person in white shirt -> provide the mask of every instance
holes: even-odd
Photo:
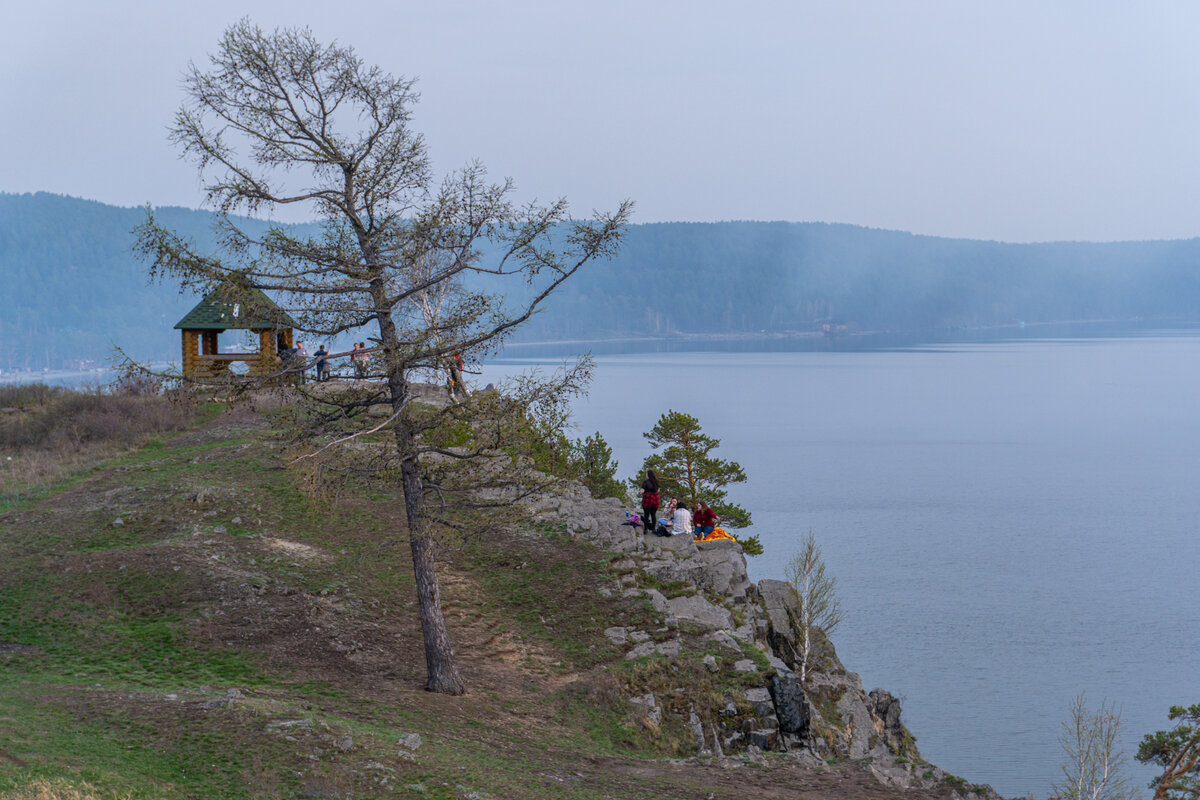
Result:
[[[692,514],[686,505],[681,501],[677,501],[677,505],[672,518],[673,523],[671,533],[673,535],[692,534]]]

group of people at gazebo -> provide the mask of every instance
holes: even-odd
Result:
[[[295,347],[285,349],[280,353],[282,367],[285,372],[293,375],[298,383],[304,382],[308,367],[313,367],[315,380],[319,382],[328,381],[333,376],[331,364],[334,358],[326,349],[324,345],[320,345],[315,353],[310,354],[302,341],[298,341]],[[349,358],[356,380],[367,379],[371,352],[363,342],[355,342],[350,352]]]
[[[234,365],[241,363],[248,374],[266,378],[282,371],[285,380],[303,383],[310,368],[316,381],[323,382],[333,378],[333,361],[348,354],[331,354],[323,343],[311,355],[302,341],[293,342],[294,320],[261,291],[223,284],[207,294],[175,327],[182,331],[182,364],[184,378],[204,380],[227,378],[234,373]],[[439,366],[447,374],[446,387],[452,399],[469,394],[463,378],[464,366],[461,353],[454,353],[452,357],[443,359]],[[219,352],[218,335],[229,330],[246,331],[258,340],[258,352]],[[356,342],[348,356],[355,380],[369,379],[372,350],[363,342]]]

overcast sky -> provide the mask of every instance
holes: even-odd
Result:
[[[702,2],[515,0],[492,2],[250,0],[193,2],[110,0],[0,0],[0,192],[51,191],[122,205],[201,205],[198,178],[166,141],[164,129],[181,100],[180,77],[189,61],[204,62],[226,27],[245,15],[261,27],[308,26],[321,41],[336,39],[394,74],[418,77],[422,99],[414,117],[440,170],[480,158],[496,177],[513,176],[524,198],[566,196],[581,215],[631,197],[637,204],[635,221],[777,220],[842,222],[943,236],[1016,241],[1188,238],[1200,236],[1200,2],[1057,1]]]

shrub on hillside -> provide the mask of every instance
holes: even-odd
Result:
[[[190,422],[191,412],[187,406],[161,393],[149,392],[139,393],[121,389],[94,389],[79,391],[41,385],[3,387],[0,391],[0,408],[6,409],[0,416],[0,447],[8,449],[54,449],[95,444],[131,445],[147,436],[180,429]]]

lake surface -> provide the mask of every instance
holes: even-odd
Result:
[[[990,783],[1005,796],[1047,795],[1062,760],[1057,737],[1072,697],[1085,691],[1093,705],[1106,698],[1122,707],[1132,774],[1143,787],[1155,773],[1131,760],[1142,734],[1168,727],[1167,707],[1200,701],[1200,602],[1195,589],[1200,560],[1200,379],[1200,336],[1195,329],[1042,339],[1035,331],[1014,331],[1014,339],[890,347],[869,343],[788,342],[665,345],[617,346],[622,351],[599,356],[592,390],[574,406],[580,434],[600,430],[612,446],[623,478],[634,474],[650,450],[641,436],[668,408],[693,414],[723,445],[717,454],[741,462],[751,481],[731,491],[731,499],[750,509],[767,554],[749,560],[752,579],[779,578],[805,532],[814,531],[837,583],[847,618],[833,638],[844,664],[861,674],[865,688],[884,687],[904,699],[903,717],[926,759],[971,781]],[[562,359],[542,354],[499,359],[485,367],[484,381]]]

